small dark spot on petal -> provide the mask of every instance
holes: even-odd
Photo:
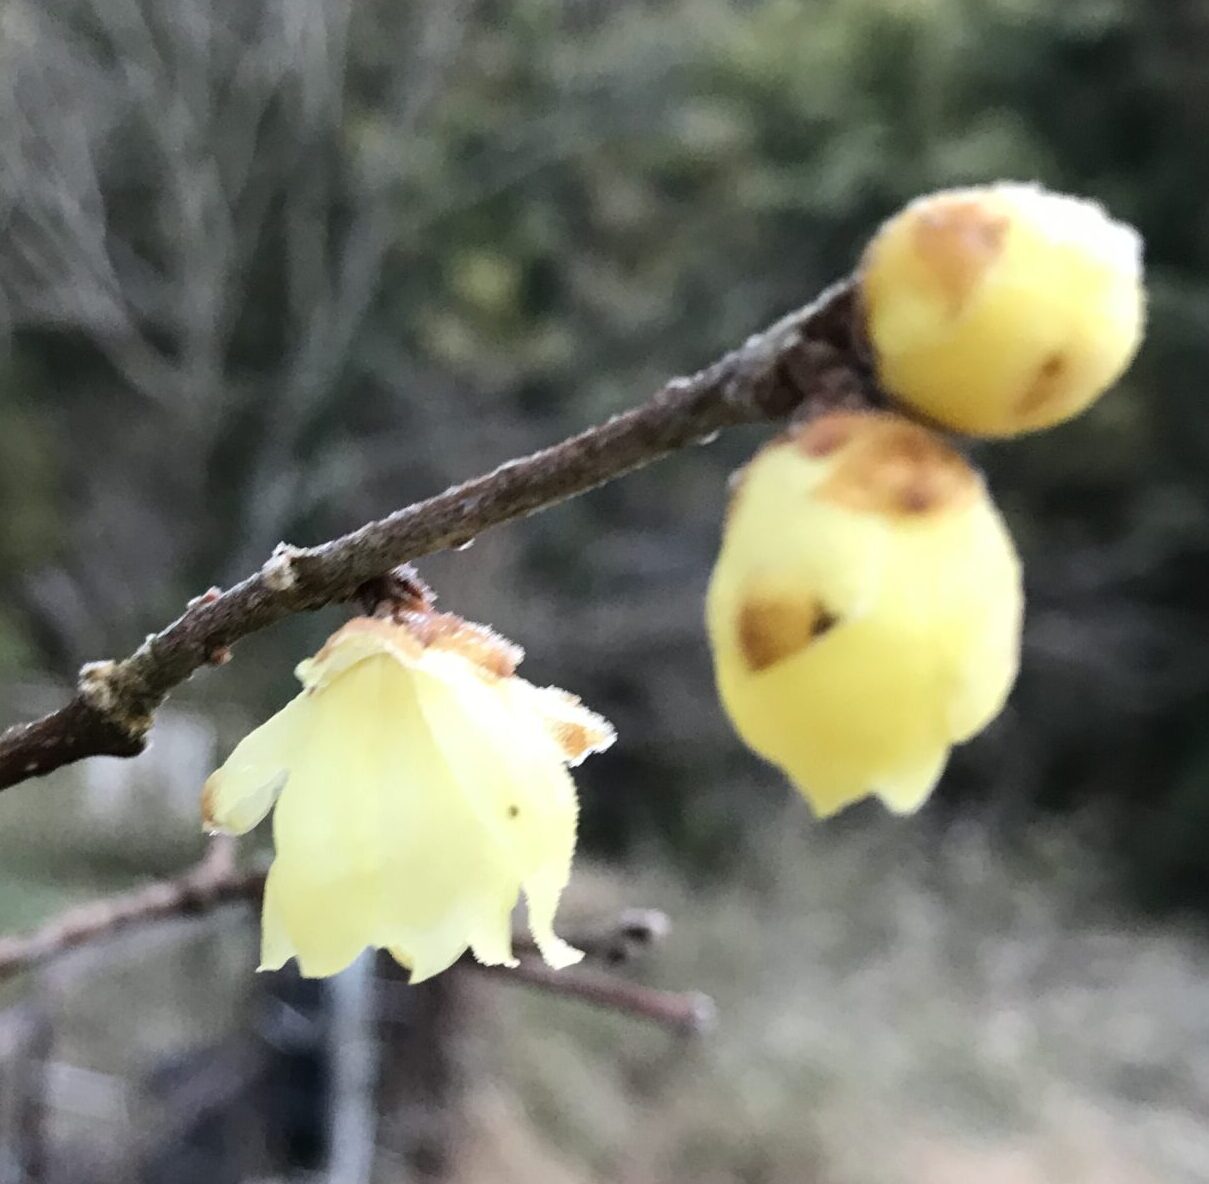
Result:
[[[508,806],[507,814],[510,819],[514,819],[519,816],[520,810],[518,806],[514,804]]]
[[[840,620],[839,616],[831,612],[818,603],[816,609],[811,632],[812,639],[817,639],[832,629]]]

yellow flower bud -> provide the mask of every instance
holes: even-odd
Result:
[[[879,382],[889,395],[937,424],[974,435],[1003,437],[1050,427],[1081,412],[1122,375],[1138,349],[1145,323],[1140,238],[1131,227],[1112,221],[1097,204],[1030,185],[1006,184],[955,190],[918,198],[886,223],[868,245],[857,275]]]
[[[1022,606],[1020,568],[1012,542],[979,477],[963,458],[928,430],[895,416],[866,412],[827,415],[772,442],[739,474],[707,598],[707,622],[721,700],[744,742],[786,773],[821,816],[874,793],[897,813],[917,810],[941,776],[951,745],[974,736],[1000,711],[1016,676]]]
[[[449,967],[468,947],[485,964],[512,964],[511,914],[523,889],[534,940],[548,964],[565,967],[581,956],[552,932],[556,907],[569,875],[576,834],[577,798],[566,766],[612,743],[612,727],[563,690],[535,687],[514,674],[522,652],[484,628],[423,607],[391,619],[361,618],[349,622],[296,671],[305,691],[240,743],[203,789],[203,812],[207,828],[242,834],[258,823],[274,804],[275,856],[265,888],[261,969],[276,969],[295,956],[304,976],[327,976],[344,968],[366,947],[387,948],[418,982]]]

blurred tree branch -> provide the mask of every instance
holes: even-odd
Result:
[[[264,868],[237,869],[229,843],[220,840],[212,843],[204,859],[178,877],[148,884],[131,891],[70,908],[31,933],[0,938],[0,980],[82,945],[106,938],[130,926],[212,910],[226,903],[257,898],[262,893],[266,872]]]
[[[599,971],[557,971],[534,959],[525,959],[515,968],[490,967],[468,962],[465,967],[498,979],[515,982],[649,1021],[684,1034],[694,1034],[708,1031],[714,1023],[716,1008],[709,996],[699,992],[672,992],[655,989]]]
[[[0,981],[85,945],[105,940],[123,930],[167,919],[205,913],[229,903],[257,903],[262,895],[267,867],[238,868],[229,838],[213,840],[204,858],[181,875],[68,909],[32,932],[0,938]],[[536,956],[537,950],[527,932],[517,932],[512,940],[520,964],[515,967],[483,967],[466,956],[459,965],[651,1021],[680,1032],[700,1032],[711,1024],[714,1012],[712,1001],[702,994],[661,991],[597,970],[552,971]],[[670,926],[666,915],[656,910],[625,910],[610,922],[568,934],[569,940],[595,962],[612,965],[630,961],[639,953],[665,936]]]
[[[138,614],[125,590],[135,571],[147,605],[173,603],[174,577],[193,567],[232,582],[288,531],[322,452],[339,451],[348,427],[320,423],[337,402],[392,253],[434,115],[452,79],[475,3],[333,5],[324,0],[192,0],[166,9],[152,0],[13,0],[0,15],[0,327],[0,333],[69,340],[96,355],[88,400],[124,397],[134,421],[163,428],[149,466],[105,466],[102,479],[86,458],[69,462],[82,510],[62,555],[14,578],[14,594],[52,650],[76,660]],[[240,452],[237,480],[214,478],[232,449]],[[241,523],[238,537],[215,525],[226,510]],[[122,505],[112,535],[95,526]],[[270,303],[258,298],[261,284],[281,295]],[[89,443],[102,453],[104,428]]]
[[[870,390],[854,328],[853,289],[847,280],[824,292],[816,302],[794,311],[696,375],[670,380],[647,402],[560,443],[517,460],[319,546],[303,549],[280,545],[260,570],[224,592],[214,589],[191,602],[182,615],[123,660],[89,663],[81,672],[75,696],[66,706],[34,722],[9,727],[0,737],[0,790],[91,755],[132,756],[144,750],[153,714],[169,692],[202,666],[226,662],[231,644],[292,614],[351,599],[365,582],[406,561],[468,543],[485,530],[571,498],[690,445],[709,442],[721,429],[868,399]]]

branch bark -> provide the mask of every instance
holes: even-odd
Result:
[[[266,866],[239,869],[234,863],[234,846],[226,837],[213,840],[206,856],[182,875],[69,909],[30,933],[0,938],[0,982],[81,946],[107,939],[121,931],[157,921],[208,912],[229,903],[258,903],[263,893]],[[529,934],[517,932],[512,941],[520,964],[515,967],[484,967],[466,955],[458,965],[462,970],[480,972],[648,1020],[680,1032],[701,1032],[713,1024],[714,1003],[700,992],[665,992],[589,968],[558,972],[543,964]],[[622,912],[609,923],[566,935],[590,960],[610,966],[626,962],[668,934],[669,918],[657,910],[633,909]]]
[[[184,613],[123,660],[91,663],[82,669],[75,696],[62,708],[32,723],[15,725],[0,735],[0,790],[91,755],[132,756],[144,749],[154,713],[169,692],[201,667],[226,661],[231,644],[292,614],[351,599],[361,585],[404,562],[471,541],[483,531],[573,497],[688,446],[708,442],[723,428],[867,401],[873,388],[861,358],[852,283],[844,280],[694,376],[672,379],[647,402],[565,441],[498,468],[321,545],[305,549],[280,545],[259,571],[224,592],[213,590],[191,602]]]
[[[466,968],[502,981],[509,981],[645,1020],[686,1035],[702,1034],[713,1028],[716,1018],[716,1006],[709,996],[699,992],[672,992],[651,987],[599,971],[587,969],[558,971],[535,959],[524,959],[514,968],[491,967],[466,961]]]
[[[101,940],[136,925],[209,911],[226,903],[260,899],[266,875],[265,868],[238,870],[225,858],[206,858],[182,875],[69,909],[31,933],[0,938],[0,981],[85,944]]]

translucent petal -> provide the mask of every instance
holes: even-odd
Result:
[[[357,617],[351,620],[330,637],[318,653],[298,664],[294,674],[309,690],[321,690],[357,664],[376,655],[386,655],[405,665],[412,665],[421,658],[423,650],[419,642],[406,627],[378,618]]]
[[[851,767],[820,768],[817,764],[812,764],[808,772],[797,771],[790,765],[784,771],[810,805],[815,816],[820,819],[830,818],[852,804],[868,796],[870,792],[867,769],[862,769],[858,772]]]
[[[366,908],[373,898],[372,886],[351,876],[341,880],[315,877],[303,859],[279,855],[273,866],[272,883],[276,893],[272,907],[266,900],[263,961],[266,967],[279,966],[292,954],[297,957],[300,973],[308,977],[323,977],[337,973],[347,967],[371,941]],[[274,931],[271,945],[269,934],[270,927]]]
[[[298,751],[300,739],[309,727],[312,705],[307,696],[301,694],[241,741],[222,766],[208,778],[203,789],[202,804],[203,824],[208,830],[242,835],[255,827],[267,814],[285,783]]]
[[[888,808],[899,815],[916,812],[928,797],[943,773],[950,752],[946,746],[934,754],[922,758],[915,764],[907,766],[890,776],[881,777],[875,791]]]
[[[396,950],[419,980],[445,968],[466,949],[472,930],[516,900],[518,885],[499,841],[460,790],[441,752],[435,745],[417,699],[417,675],[389,656],[375,655],[350,667],[317,693],[316,724],[306,742],[305,757],[278,805],[275,821],[281,911],[306,973],[325,974],[335,962],[347,962],[366,944]]]
[[[556,687],[539,688],[517,676],[500,682],[497,687],[503,695],[512,701],[511,706],[518,712],[532,715],[539,720],[559,748],[566,763],[573,766],[578,765],[590,754],[604,751],[613,744],[616,734],[611,724],[601,716],[584,706],[578,697]]]
[[[472,928],[470,934],[470,948],[475,959],[485,965],[495,965],[516,966],[517,962],[512,949],[512,920],[513,906],[519,893],[519,886],[514,893],[512,901],[492,914],[484,914]]]
[[[260,970],[269,971],[281,969],[296,952],[284,924],[277,901],[278,891],[277,880],[271,867],[265,885],[262,909],[262,932]]]
[[[431,932],[411,948],[393,946],[389,949],[395,959],[410,970],[409,981],[411,985],[417,985],[449,968],[460,958],[467,948],[466,936],[453,930],[446,929]]]
[[[378,658],[363,663],[312,696],[315,704],[312,727],[301,744],[293,774],[274,815],[274,836],[277,855],[272,874],[276,908],[296,950],[303,974],[326,975],[344,968],[367,946],[373,945],[383,894],[379,851],[384,839],[375,801],[383,772],[381,746],[370,743],[379,710],[371,695],[361,693],[359,671],[390,660]]]
[[[534,715],[528,703],[518,710],[518,700],[499,691],[498,685],[472,678],[457,686],[421,675],[421,706],[461,791],[502,842],[513,873],[529,897],[532,928],[542,953],[552,965],[566,965],[580,956],[553,935],[553,921],[561,892],[568,880],[576,838],[577,806],[574,784],[563,766],[564,753],[550,736],[541,717]]]
[[[457,686],[421,675],[421,705],[434,738],[467,803],[499,839],[518,881],[550,861],[569,864],[574,850],[577,808],[574,783],[563,767],[563,754],[546,732],[542,720],[529,711],[515,711],[512,701],[491,685],[473,677]]]
[[[569,877],[569,864],[564,866],[551,862],[527,878],[524,883],[530,931],[544,961],[557,970],[579,962],[584,954],[556,936],[552,928],[560,897]]]
[[[406,781],[384,784],[382,815],[389,834],[382,851],[384,877],[391,898],[383,922],[389,944],[408,950],[415,982],[443,970],[466,949],[472,933],[515,903],[519,889],[498,834],[475,809],[462,791],[440,747],[435,743],[420,700],[432,683],[397,664],[384,673],[381,700],[389,765],[405,772]]]

